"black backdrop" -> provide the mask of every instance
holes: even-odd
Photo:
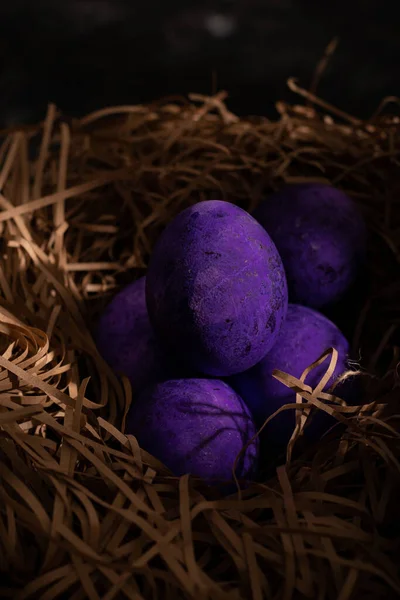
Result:
[[[47,102],[52,101],[70,114],[80,114],[105,105],[147,101],[166,94],[195,92],[210,93],[215,87],[229,90],[231,108],[240,113],[272,114],[275,100],[291,98],[285,84],[288,77],[295,76],[305,87],[310,84],[315,66],[329,41],[336,35],[340,38],[339,44],[318,89],[320,95],[344,109],[362,116],[369,116],[383,96],[400,94],[400,26],[393,12],[394,1],[377,0],[156,0],[14,0],[0,3],[0,124],[5,125],[42,118]]]

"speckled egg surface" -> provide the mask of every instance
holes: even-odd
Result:
[[[235,376],[229,380],[234,389],[239,393],[250,409],[258,425],[262,424],[268,417],[285,404],[292,404],[296,402],[296,394],[272,376],[273,369],[277,369],[299,378],[307,367],[319,358],[328,348],[333,347],[338,351],[338,359],[334,373],[324,389],[326,391],[334,382],[336,378],[349,369],[347,364],[349,345],[346,339],[337,327],[323,315],[312,309],[298,305],[289,304],[286,320],[282,328],[278,339],[272,350],[256,366],[244,373]],[[294,426],[294,412],[288,411],[279,415],[270,422],[268,432],[277,438],[290,436]],[[315,388],[328,368],[330,356],[322,364],[311,371],[306,378],[306,383]],[[319,426],[321,434],[325,423],[331,426],[335,423],[331,418],[321,419],[318,413],[312,432],[317,434]],[[344,398],[339,391],[334,392],[348,402],[350,390],[347,386],[340,391],[346,393]]]
[[[170,350],[186,359],[191,366],[203,373],[215,376],[226,376],[248,369],[259,361],[273,345],[278,335],[287,310],[287,286],[283,265],[275,246],[266,232],[248,213],[233,204],[222,201],[204,201],[186,209],[175,218],[162,234],[154,250],[147,273],[146,294],[149,315],[156,332]]]
[[[316,308],[320,308],[340,300],[354,282],[364,261],[366,252],[366,226],[353,201],[341,191],[330,186],[316,183],[288,186],[271,196],[256,209],[254,216],[265,228],[275,243],[280,254],[285,268],[288,284],[290,301]]]
[[[182,379],[163,382],[150,387],[142,393],[128,415],[126,431],[136,437],[141,447],[163,462],[177,476],[189,473],[209,481],[231,481],[235,459],[241,450],[256,432],[250,413],[240,397],[225,383],[219,380],[197,379]],[[258,449],[258,440],[249,445],[238,465],[236,475],[240,478],[250,478],[254,475],[257,463]]]
[[[113,298],[99,320],[95,336],[98,349],[103,357],[116,373],[126,375],[130,380],[134,392],[165,376],[171,371],[164,352],[157,340],[148,316],[145,295],[145,276],[127,286]]]

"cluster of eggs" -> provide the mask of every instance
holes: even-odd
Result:
[[[127,421],[127,433],[135,435],[141,447],[159,459],[176,475],[190,473],[209,481],[231,479],[234,463],[238,479],[254,478],[258,463],[259,445],[256,433],[261,424],[282,405],[295,402],[295,392],[273,377],[273,370],[278,369],[297,377],[329,347],[337,348],[339,358],[328,387],[347,369],[349,345],[341,331],[319,311],[341,299],[354,282],[365,256],[366,227],[352,200],[341,191],[325,184],[290,185],[259,205],[253,216],[230,202],[214,200],[200,202],[182,211],[164,230],[153,251],[146,276],[130,284],[113,299],[100,319],[97,331],[97,344],[102,355],[114,370],[129,377],[135,396]],[[287,411],[271,421],[268,435],[289,439],[294,423],[294,413]],[[310,373],[306,382],[313,387],[318,383],[326,367],[322,365]],[[235,461],[244,447],[240,460]]]

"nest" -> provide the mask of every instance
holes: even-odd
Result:
[[[192,96],[189,100],[171,98],[148,106],[127,106],[105,109],[78,120],[67,120],[52,105],[43,124],[2,132],[0,155],[0,498],[0,597],[18,599],[184,599],[220,600],[394,598],[399,597],[400,447],[397,329],[400,316],[400,209],[399,118],[379,115],[364,123],[309,96],[304,106],[278,104],[279,118],[274,122],[261,118],[238,118],[227,110],[222,93],[213,97]],[[286,183],[312,180],[334,183],[357,201],[370,227],[369,286],[359,305],[348,302],[341,310],[343,325],[351,333],[354,349],[362,348],[361,364],[366,382],[362,405],[349,408],[288,374],[277,374],[297,392],[298,401],[335,415],[343,428],[324,437],[313,450],[289,454],[285,464],[275,466],[258,482],[226,498],[189,476],[176,478],[157,460],[140,449],[134,437],[124,434],[125,417],[133,398],[128,380],[115,376],[99,355],[90,332],[99,312],[119,287],[144,273],[153,244],[168,221],[189,204],[212,198],[227,199],[250,211],[269,192]],[[294,449],[307,413],[300,410],[291,443]],[[331,357],[327,375],[335,360],[335,350],[328,351]]]

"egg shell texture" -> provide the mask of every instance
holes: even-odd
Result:
[[[273,369],[278,369],[299,379],[305,369],[320,357],[328,348],[333,347],[339,352],[335,371],[323,391],[328,390],[339,376],[348,370],[347,361],[349,345],[346,339],[337,327],[323,315],[312,309],[298,305],[289,304],[286,320],[274,347],[256,366],[246,372],[230,378],[229,382],[241,396],[249,407],[258,426],[262,425],[267,418],[285,404],[295,404],[296,394],[272,376]],[[272,438],[288,440],[293,430],[295,421],[295,413],[290,410],[280,414],[267,425],[267,434]],[[335,422],[332,418],[318,411],[307,430],[310,435],[321,434],[325,431],[326,426],[331,427]],[[311,371],[304,381],[314,389],[319,382],[329,366],[330,355],[322,364]],[[344,382],[334,392],[347,402],[351,400],[351,387]]]
[[[241,450],[256,432],[250,412],[241,399],[227,384],[219,380],[197,379],[182,379],[163,382],[146,389],[131,409],[127,421],[127,432],[135,436],[142,448],[164,463],[174,474],[180,476],[187,473],[200,477],[209,482],[213,480],[224,481],[231,480],[234,461]],[[258,450],[258,439],[249,445],[238,465],[236,475],[240,478],[250,478],[254,475],[257,464]]]
[[[186,359],[193,367],[204,373],[215,376],[224,376],[245,370],[258,362],[272,346],[279,332],[287,311],[287,285],[282,263],[275,246],[266,232],[248,213],[231,203],[220,201],[205,201],[188,208],[178,215],[161,236],[151,258],[147,276],[146,290],[147,304],[151,321],[158,335],[171,350]]]
[[[145,276],[127,286],[113,298],[99,320],[95,337],[100,353],[113,370],[128,377],[135,393],[146,386],[170,374],[171,368],[164,351],[157,340],[148,316],[145,295]]]
[[[263,225],[275,243],[281,256],[285,268],[289,290],[289,301],[318,308],[337,302],[353,284],[364,261],[366,253],[366,226],[354,202],[343,192],[331,186],[320,184],[300,184],[286,187],[261,203],[254,213],[254,217]]]

